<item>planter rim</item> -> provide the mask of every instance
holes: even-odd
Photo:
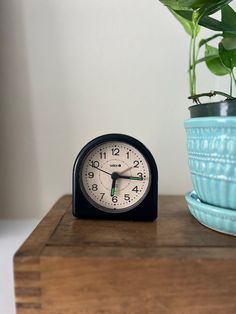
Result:
[[[189,109],[195,106],[203,107],[207,105],[212,105],[226,103],[232,103],[230,102],[234,103],[235,102],[236,104],[236,96],[235,98],[222,100],[211,102],[196,104],[194,104],[190,106],[189,105]]]
[[[215,102],[211,102],[199,104],[194,104],[188,107],[188,108],[190,112],[190,117],[192,118],[205,117],[221,117],[236,116],[236,98],[231,98],[233,99],[227,99]]]
[[[232,116],[228,117],[224,117],[210,116],[212,117],[207,117],[191,118],[184,121],[184,125],[187,130],[187,128],[198,127],[219,127],[217,128],[225,127],[236,128],[236,116],[234,117]]]

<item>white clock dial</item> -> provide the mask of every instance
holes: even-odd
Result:
[[[148,163],[143,155],[134,147],[124,142],[114,141],[116,142],[110,141],[97,146],[88,153],[85,158],[83,163],[80,177],[81,179],[81,186],[84,194],[88,201],[97,208],[106,212],[121,213],[129,210],[140,204],[147,194],[149,190],[151,181],[151,175]]]

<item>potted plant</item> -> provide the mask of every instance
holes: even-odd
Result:
[[[185,195],[191,213],[204,225],[222,232],[236,235],[236,99],[233,95],[236,85],[236,78],[234,72],[236,65],[236,13],[230,5],[231,0],[160,0],[180,22],[190,37],[189,62],[188,70],[190,91],[189,99],[194,102],[189,108],[191,117],[185,123],[187,138],[189,165],[194,191]],[[197,90],[197,66],[204,61],[210,71],[216,76],[229,76],[229,91],[204,91],[200,93]],[[199,40],[201,27],[207,28],[210,33],[209,37]],[[210,97],[212,101],[202,102],[203,97]],[[221,18],[217,19],[213,13],[220,12]],[[217,95],[223,99],[218,101],[212,100]]]

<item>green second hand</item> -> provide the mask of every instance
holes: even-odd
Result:
[[[112,198],[115,194],[115,188],[112,188],[111,194]]]

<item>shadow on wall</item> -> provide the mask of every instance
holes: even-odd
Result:
[[[37,160],[34,138],[34,132],[32,122],[32,115],[30,106],[31,102],[29,73],[27,63],[27,53],[25,44],[22,3],[21,1],[4,0],[0,2],[0,61],[0,90],[1,94],[0,111],[0,135],[1,139],[0,160],[0,217],[36,217],[35,212],[40,204],[40,194],[38,181]]]

